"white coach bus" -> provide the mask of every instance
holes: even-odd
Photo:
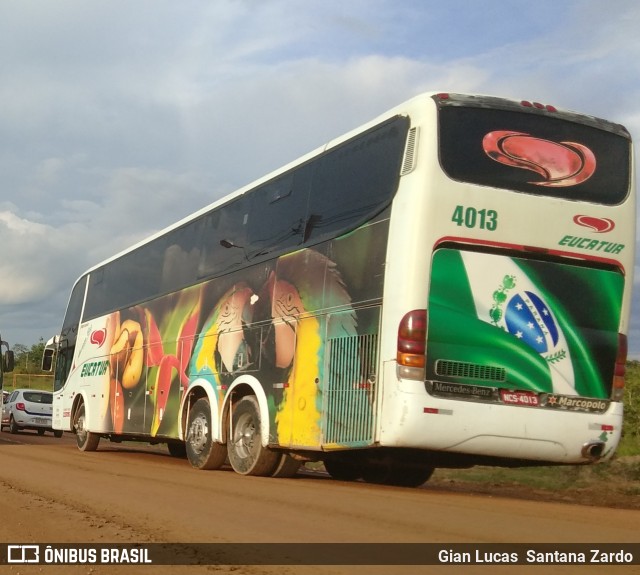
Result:
[[[194,468],[217,469],[226,463],[240,474],[291,476],[302,461],[322,461],[333,477],[403,485],[423,484],[437,466],[561,464],[577,464],[610,458],[620,438],[627,334],[634,262],[635,206],[631,138],[623,126],[541,104],[486,96],[436,93],[421,95],[88,270],[74,285],[61,331],[46,348],[44,365],[55,363],[54,428],[76,432],[79,449],[95,451],[101,438],[167,443],[172,454],[186,455]]]

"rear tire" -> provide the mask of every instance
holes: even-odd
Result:
[[[190,409],[185,445],[186,455],[189,461],[194,468],[205,470],[218,469],[224,464],[227,456],[227,446],[213,441],[210,403],[207,398],[199,398]],[[169,449],[171,453],[171,443]]]
[[[362,473],[362,477],[365,482],[371,483],[405,487],[418,487],[425,483],[431,476],[434,471],[434,467],[428,463],[425,459],[418,456],[395,456],[387,454],[380,457],[373,457],[363,465]]]
[[[9,430],[11,434],[16,434],[20,431],[20,427],[17,425],[13,417],[12,415],[10,419]]]
[[[262,445],[261,424],[261,418],[259,406],[255,396],[245,396],[234,407],[232,417],[232,434],[228,446],[229,461],[236,472],[242,475],[267,476],[272,475],[281,461],[281,454]]]
[[[85,408],[84,404],[81,404],[76,412],[74,419],[74,425],[73,425],[76,436],[76,440],[79,450],[84,451],[94,451],[97,449],[100,439],[99,435],[85,429],[86,423]]]
[[[43,436],[45,434],[45,430],[43,429],[37,429],[37,433],[39,436]]]
[[[294,477],[297,473],[301,465],[301,462],[295,459],[288,454],[287,453],[283,453],[278,464],[276,468],[271,475],[272,477],[277,478],[289,478]]]
[[[186,450],[186,446],[184,442],[178,441],[171,441],[167,443],[168,452],[171,456],[177,458],[186,458],[187,455]]]
[[[360,462],[359,463],[354,456],[354,461],[348,461],[342,458],[338,459],[329,458],[323,462],[326,470],[333,479],[344,481],[355,481],[361,478],[362,474]]]
[[[63,435],[63,431],[61,430],[54,430],[53,433],[56,438],[61,438]]]

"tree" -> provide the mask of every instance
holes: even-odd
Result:
[[[29,347],[23,344],[14,344],[12,347],[15,357],[15,373],[20,373],[41,374],[41,361],[45,345],[44,339],[40,338],[39,342]]]

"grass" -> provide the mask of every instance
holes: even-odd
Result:
[[[640,481],[640,458],[615,457],[612,461],[592,465],[550,466],[515,468],[511,469],[488,467],[477,467],[466,470],[454,470],[440,469],[435,472],[443,479],[452,478],[463,479],[472,483],[511,482],[539,489],[562,489],[586,487],[597,481],[614,477],[620,481]]]
[[[39,375],[31,374],[11,373],[9,374],[5,374],[3,387],[5,391],[11,391],[24,388],[51,391],[53,390],[53,375]]]
[[[637,361],[627,362],[627,370],[625,376],[625,386],[623,403],[624,409],[623,435],[617,451],[619,456],[629,456],[640,455],[640,362]]]

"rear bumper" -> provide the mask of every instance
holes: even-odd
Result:
[[[612,402],[604,413],[578,412],[536,407],[495,404],[437,398],[426,393],[423,382],[399,380],[398,391],[392,401],[385,401],[381,419],[379,442],[381,446],[406,447],[463,454],[552,463],[583,463],[609,459],[614,454],[621,437],[623,407],[621,403]]]

